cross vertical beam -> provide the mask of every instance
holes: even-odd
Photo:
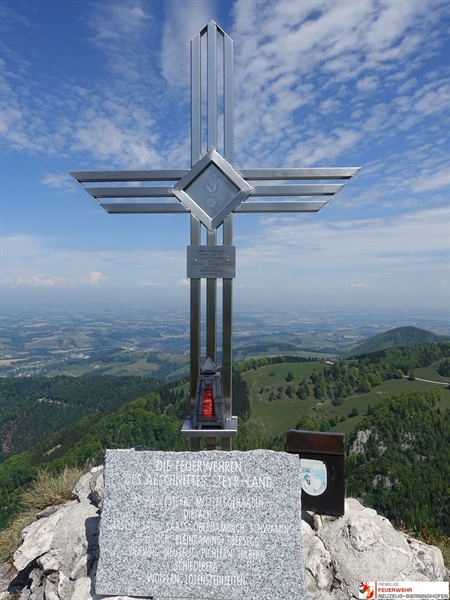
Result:
[[[201,73],[202,63],[201,44],[202,36],[206,35],[206,109],[206,134],[207,148],[217,148],[219,135],[219,67],[219,43],[222,42],[223,104],[223,135],[224,157],[231,165],[234,158],[233,95],[233,41],[212,21],[191,41],[191,167],[197,162],[202,154],[202,95]],[[225,418],[231,420],[232,413],[232,279],[224,279],[222,291],[222,377],[225,405]],[[191,407],[195,406],[196,380],[199,370],[199,365],[196,358],[201,356],[201,336],[197,335],[198,327],[197,315],[201,315],[201,295],[197,290],[200,280],[191,279],[191,327],[196,328],[191,333]],[[217,278],[206,278],[206,354],[216,363],[217,357]],[[222,225],[222,245],[232,245],[232,217],[230,214]],[[218,244],[217,229],[211,230],[206,231],[206,245],[210,247]],[[190,450],[199,450],[199,438],[190,437]],[[222,449],[231,450],[231,437],[222,439]],[[215,438],[206,438],[207,447],[215,447]],[[191,236],[191,244],[201,244],[197,236],[195,243]]]
[[[217,27],[214,22],[209,22],[207,26],[207,128],[207,148],[213,147],[217,149],[218,125],[218,87],[217,74],[218,58]],[[208,278],[206,285],[206,354],[216,363],[217,357],[217,337],[216,333],[217,325],[217,280],[213,278]],[[217,246],[217,230],[212,231],[207,230],[207,246]]]
[[[226,277],[223,281],[222,296],[222,379],[225,403],[225,417],[230,420],[232,416],[232,318],[233,280]],[[223,63],[223,72],[224,78],[223,82],[224,126],[224,158],[234,167],[234,75],[233,42],[228,36],[224,34]],[[223,221],[223,245],[233,245],[233,215],[231,214]],[[222,438],[222,449],[232,451],[232,437]]]
[[[217,25],[210,21],[207,26],[207,148],[213,147],[217,149],[218,118],[218,92],[217,69],[218,56],[217,55]]]
[[[191,167],[201,158],[201,37],[198,33],[191,42]],[[196,382],[200,367],[201,317],[201,279],[190,279],[190,411],[192,415],[195,408]],[[190,245],[201,245],[201,224],[191,213],[190,218]],[[200,438],[190,438],[190,451],[198,451],[200,447]]]

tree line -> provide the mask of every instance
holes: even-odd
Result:
[[[288,372],[285,380],[290,383],[283,392],[290,397],[295,395],[301,400],[305,400],[312,396],[318,400],[330,400],[335,407],[341,405],[346,398],[353,395],[368,393],[375,387],[390,379],[400,379],[408,375],[414,376],[414,369],[430,365],[450,355],[450,342],[441,343],[425,344],[414,347],[397,348],[382,351],[356,359],[340,360],[331,365],[327,365],[322,369],[315,369],[311,375],[302,379],[295,387],[291,383],[293,379],[292,373]],[[444,376],[450,376],[450,359],[446,358],[438,368],[439,373]]]

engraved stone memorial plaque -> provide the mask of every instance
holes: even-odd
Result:
[[[235,278],[236,274],[236,246],[207,246],[202,245],[198,246],[187,246],[187,278]]]
[[[157,600],[169,598],[201,600],[302,600],[305,594],[304,571],[301,540],[300,469],[298,457],[284,453],[262,450],[239,452],[212,451],[195,453],[179,452],[137,452],[133,450],[107,450],[105,464],[105,497],[100,527],[100,555],[96,583],[96,594],[152,598]]]

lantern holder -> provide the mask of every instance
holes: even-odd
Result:
[[[224,396],[220,373],[217,370],[217,365],[212,359],[208,357],[201,366],[197,381],[195,403],[194,409],[192,415],[186,419],[181,431],[182,436],[187,437],[234,437],[237,432],[237,416],[226,420],[225,413],[225,407]]]
[[[189,416],[185,421],[181,429],[181,437],[198,438],[226,438],[235,437],[237,434],[238,420],[237,416],[234,416],[230,419],[225,419],[225,428],[216,428],[210,427],[202,429],[194,428],[192,424],[192,420]]]

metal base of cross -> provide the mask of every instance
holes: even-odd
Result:
[[[238,423],[238,418],[234,416],[229,420],[225,420],[225,429],[211,427],[199,429],[192,427],[192,421],[191,417],[187,417],[181,429],[181,436],[184,437],[209,438],[216,437],[235,437],[237,433]]]
[[[232,418],[225,421],[225,428],[204,427],[201,429],[193,427],[192,417],[187,417],[181,429],[181,437],[189,437],[189,451],[196,452],[200,451],[201,438],[205,438],[205,450],[213,450],[232,451],[232,439],[237,435],[238,427],[238,418],[234,415]],[[220,446],[216,445],[219,438],[220,440]]]

